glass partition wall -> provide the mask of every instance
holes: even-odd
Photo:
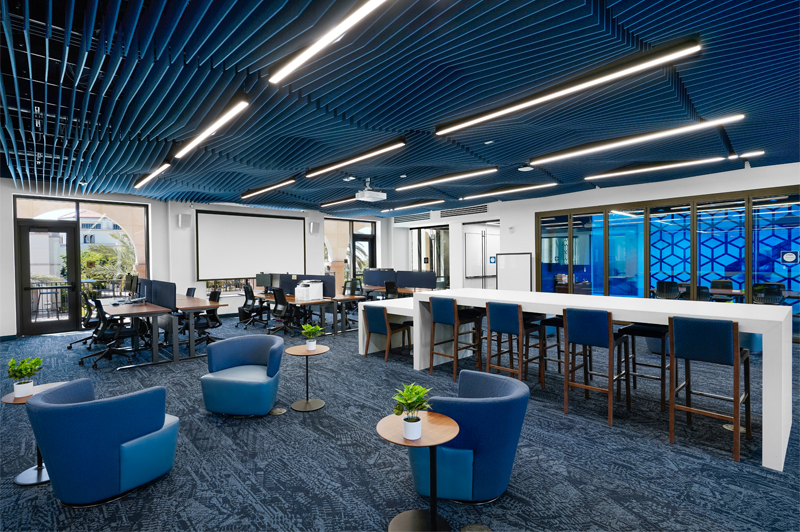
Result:
[[[596,207],[567,211],[537,213],[536,218],[539,264],[537,271],[537,291],[630,297],[657,297],[725,303],[738,302],[792,306],[794,339],[800,326],[800,195],[795,188],[788,188],[689,198],[677,198],[636,204]]]

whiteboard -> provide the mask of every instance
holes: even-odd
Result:
[[[278,217],[197,211],[196,229],[197,233],[197,281],[207,280],[253,278],[258,272],[304,274],[306,271],[305,260],[305,218]]]
[[[532,253],[503,253],[497,255],[496,263],[497,269],[497,289],[502,290],[533,291],[532,282]]]

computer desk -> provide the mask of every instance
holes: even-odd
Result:
[[[120,304],[114,307],[113,305],[117,298],[102,298],[101,300],[105,313],[112,317],[122,319],[131,318],[133,322],[133,327],[137,332],[139,328],[138,320],[144,318],[151,318],[151,336],[152,362],[145,365],[149,365],[159,363],[159,357],[158,326],[154,319],[161,315],[168,315],[172,313],[170,309],[149,303],[137,304]],[[139,351],[139,338],[138,334],[132,338],[132,348],[134,352]],[[177,335],[175,335],[174,352],[177,353]],[[128,365],[116,369],[125,369],[139,365]]]
[[[190,359],[205,356],[196,354],[195,321],[195,315],[199,312],[228,306],[228,304],[210,301],[208,299],[176,294],[176,308],[188,316],[188,330]],[[173,362],[178,362],[178,352],[174,351]]]
[[[326,327],[325,308],[329,306],[332,307],[332,311],[334,321],[332,330],[334,335],[340,333],[339,329],[338,310],[341,302],[356,301],[366,299],[365,296],[350,296],[338,295],[333,298],[324,298],[321,300],[297,301],[294,295],[286,295],[287,303],[298,307],[307,306],[320,306],[320,321],[323,329]],[[262,301],[274,302],[274,295],[262,291],[254,292],[254,297]],[[344,327],[344,320],[342,320],[342,328],[341,332],[345,332]]]

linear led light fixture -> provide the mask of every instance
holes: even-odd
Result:
[[[381,210],[381,212],[391,212],[391,211],[407,209],[420,207],[442,203],[446,200],[440,199],[442,200],[437,200],[425,201],[413,204],[403,206],[390,209]]]
[[[181,158],[187,154],[195,148],[207,138],[215,133],[222,126],[229,122],[245,109],[249,106],[249,102],[243,99],[235,104],[228,111],[224,113],[212,124],[196,137],[175,155],[176,158]]]
[[[472,177],[497,172],[499,167],[492,167],[490,168],[474,171],[459,173],[445,175],[425,181],[400,187],[395,189],[397,191],[402,191],[442,183],[464,179]]]
[[[460,198],[460,200],[468,200],[494,196],[518,192],[522,192],[544,188],[555,186],[558,184],[556,183],[552,183],[548,184],[538,185],[519,187],[505,190],[490,191],[490,192]]]
[[[568,151],[558,154],[530,160],[529,165],[535,166],[547,163],[618,148],[647,142],[680,135],[692,133],[726,124],[744,119],[744,114],[737,114],[713,120],[709,120],[688,126],[684,126],[630,137],[626,137],[619,140],[614,140],[587,148],[580,148]]]
[[[134,185],[135,190],[140,188],[168,169],[171,165],[170,163],[164,162],[158,169],[146,176],[137,181]]]
[[[259,189],[252,190],[248,191],[241,195],[241,199],[245,199],[253,197],[285,186],[295,183],[296,179],[292,178],[283,182],[270,186]]]
[[[616,171],[585,177],[584,180],[592,180],[643,173],[654,171],[664,170],[697,165],[706,164],[714,162],[724,161],[725,157],[714,157],[705,159],[679,162],[664,165],[650,166],[627,170]]]
[[[790,197],[788,196],[775,196],[777,197],[773,197],[754,199],[753,202],[776,201],[779,200],[787,199]]]
[[[402,147],[405,146],[405,141],[401,140],[399,141],[395,141],[387,145],[368,152],[350,159],[335,163],[331,165],[312,170],[311,172],[306,174],[307,179],[308,178],[314,177],[349,165]]]
[[[610,213],[618,215],[621,215],[634,218],[638,218],[642,216],[642,215],[633,214],[628,212],[615,210],[611,210]]]
[[[604,75],[599,75],[587,81],[568,86],[561,89],[545,93],[487,113],[475,116],[454,124],[437,127],[436,135],[442,135],[488,121],[559,98],[582,91],[664,64],[697,52],[701,49],[701,45],[695,41],[691,41],[669,53],[635,63],[627,67],[616,70]]]
[[[334,42],[346,32],[387,0],[370,0],[360,8],[341,22],[321,38],[306,49],[282,68],[275,74],[269,78],[269,82],[274,83],[278,83],[288,75],[308,61],[325,47]]]
[[[763,150],[757,150],[755,151],[747,152],[738,156],[741,158],[749,158],[759,156],[764,154],[766,152]]]
[[[319,205],[322,208],[328,207],[355,201],[357,200],[356,196],[351,198],[343,199],[344,200],[339,200]]]

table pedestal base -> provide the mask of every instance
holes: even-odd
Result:
[[[26,486],[38,485],[50,482],[49,476],[46,468],[43,466],[34,466],[22,472],[15,477],[14,481],[17,485]]]
[[[317,399],[310,399],[306,400],[301,400],[294,402],[291,406],[293,410],[302,412],[306,412],[315,411],[321,409],[325,405],[324,401]]]
[[[391,521],[388,528],[388,532],[433,532],[444,531],[449,532],[451,528],[448,522],[442,517],[437,514],[435,528],[431,528],[431,514],[430,510],[410,510],[397,515]]]

